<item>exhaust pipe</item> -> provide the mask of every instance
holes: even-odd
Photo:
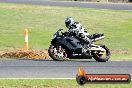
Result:
[[[98,41],[105,38],[105,36],[101,36],[101,37],[95,39],[95,41]]]

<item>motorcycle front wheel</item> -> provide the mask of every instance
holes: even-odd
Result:
[[[56,46],[52,45],[51,44],[48,50],[49,55],[53,60],[58,61],[63,61],[67,58],[67,54],[65,50],[66,49],[64,49],[61,47],[57,45]]]
[[[95,53],[93,53],[93,57],[96,61],[101,62],[105,62],[109,60],[110,56],[110,52],[108,48],[104,45],[102,46],[100,46],[106,50],[107,51],[103,54],[102,55],[99,51]]]

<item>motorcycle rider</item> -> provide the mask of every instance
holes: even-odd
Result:
[[[68,29],[68,32],[72,33],[71,32],[76,34],[76,36],[88,43],[90,46],[91,42],[91,41],[89,37],[89,32],[88,34],[79,22],[74,22],[74,19],[71,17],[67,17],[65,20],[65,24]]]

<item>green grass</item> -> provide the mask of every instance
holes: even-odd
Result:
[[[128,84],[86,84],[82,86],[78,85],[76,81],[74,80],[24,80],[20,79],[22,80],[18,79],[20,80],[0,80],[0,88],[130,88],[132,87],[132,83]]]
[[[127,59],[131,60],[132,54],[132,12],[130,11],[107,10],[93,9],[84,8],[70,7],[55,7],[45,6],[25,5],[10,4],[4,3],[0,3],[0,6],[12,6],[16,6],[16,8],[6,8],[8,7],[2,8],[0,7],[0,50],[16,48],[22,48],[24,44],[24,40],[23,35],[24,29],[27,28],[29,29],[29,44],[30,48],[35,49],[48,49],[53,34],[57,29],[62,28],[66,30],[65,26],[64,21],[67,16],[71,16],[75,18],[75,20],[81,22],[81,23],[86,29],[90,34],[95,33],[104,33],[106,37],[105,39],[97,43],[102,43],[108,46],[112,52],[111,60],[112,59]]]

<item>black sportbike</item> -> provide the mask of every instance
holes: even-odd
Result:
[[[64,29],[60,29],[53,35],[53,39],[51,40],[51,44],[48,51],[49,55],[53,60],[60,61],[66,60],[67,58],[72,59],[92,59],[92,56],[96,61],[101,62],[105,62],[109,60],[110,56],[110,52],[108,48],[104,45],[100,44],[95,44],[95,42],[104,38],[105,37],[104,34],[99,34],[97,33],[89,36],[90,40],[91,40],[91,44],[88,44],[88,42],[86,42],[78,37],[75,36],[75,33],[65,32],[63,34],[62,30]]]

